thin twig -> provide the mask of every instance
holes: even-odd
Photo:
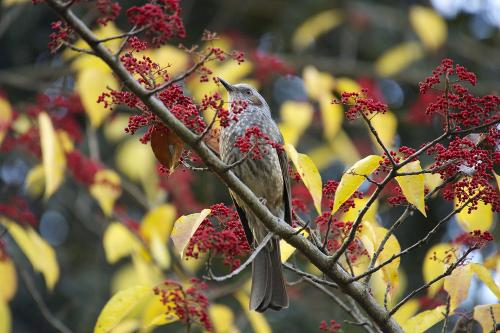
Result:
[[[371,269],[369,269],[365,272],[351,279],[349,282],[356,281],[374,273],[398,258],[407,254],[416,248],[421,246],[427,242],[432,235],[436,233],[438,229],[452,217],[456,214],[462,211],[472,200],[476,198],[477,194],[476,196],[470,198],[463,204],[458,208],[454,210],[449,213],[436,224],[429,232],[426,236],[404,250],[392,256],[388,259],[377,266]]]
[[[394,169],[395,169],[397,164],[390,153],[388,149],[382,141],[378,133],[374,127],[373,126],[370,119],[365,115],[363,111],[360,112],[360,113],[367,124],[369,128],[370,132],[371,131],[380,147],[382,148],[386,155],[389,159],[393,168]]]
[[[117,35],[104,38],[94,41],[98,44],[101,43],[103,43],[114,40],[126,38],[127,39],[142,32],[148,28],[149,28],[149,25],[147,25],[136,30],[135,31],[136,27],[135,25],[129,32]]]
[[[339,288],[339,287],[336,283],[323,279],[320,278],[312,274],[306,272],[297,268],[290,264],[286,262],[281,264],[284,268],[289,270],[297,274],[302,277],[308,278],[317,283],[328,286],[334,288]]]
[[[307,277],[304,277],[304,281],[308,283],[324,293],[328,296],[341,308],[346,312],[359,323],[365,323],[361,326],[368,332],[373,332],[372,327],[374,326],[365,318],[361,317],[351,308],[339,297],[329,290],[324,286],[318,283]]]
[[[95,52],[89,49],[80,48],[75,46],[68,42],[64,41],[62,41],[62,45],[63,45],[68,48],[74,51],[81,53],[83,53],[91,55],[96,56]]]
[[[153,89],[148,91],[147,95],[154,95],[159,92],[167,88],[171,85],[178,82],[182,81],[193,73],[200,67],[209,59],[213,52],[214,51],[210,51],[205,55],[204,55],[202,59],[196,63],[189,69],[182,74],[171,80]]]
[[[406,296],[396,305],[389,311],[388,316],[392,316],[399,308],[407,302],[415,295],[421,291],[427,289],[433,284],[447,276],[449,276],[458,266],[462,264],[462,263],[472,251],[477,249],[478,247],[473,246],[468,248],[466,252],[454,263],[449,266],[444,273],[439,275],[427,283],[412,291]]]
[[[59,332],[64,333],[72,333],[74,332],[70,329],[52,313],[48,307],[45,303],[42,297],[35,287],[35,285],[28,272],[21,268],[21,276],[28,290],[41,312],[44,317],[47,321],[53,328]]]
[[[243,271],[250,263],[252,263],[255,258],[262,249],[266,246],[269,241],[273,236],[273,233],[268,233],[261,243],[260,243],[254,251],[244,263],[239,267],[235,270],[228,274],[223,276],[215,276],[209,268],[208,273],[207,279],[212,280],[218,281],[218,282],[227,280],[237,275]]]
[[[450,307],[451,299],[449,295],[447,297],[445,313],[444,314],[444,321],[442,329],[442,333],[446,333],[450,311]]]

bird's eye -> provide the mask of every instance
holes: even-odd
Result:
[[[250,89],[248,89],[244,92],[248,95],[251,95],[252,93]]]

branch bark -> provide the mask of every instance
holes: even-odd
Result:
[[[210,149],[203,141],[199,140],[199,136],[190,131],[182,122],[169,112],[165,105],[135,80],[127,71],[99,41],[89,28],[68,8],[56,0],[46,0],[46,4],[50,7],[73,28],[76,33],[85,40],[99,58],[103,60],[130,91],[140,98],[145,105],[153,112],[188,145],[196,152],[207,166],[235,193],[240,197],[270,231],[282,238],[301,252],[317,267],[334,282],[338,284],[342,291],[352,297],[382,331],[390,333],[395,332],[403,332],[400,326],[374,298],[364,284],[350,281],[351,276],[336,263],[332,264],[324,254],[312,243],[296,233],[294,229],[286,223],[273,215],[259,200],[253,192],[240,180],[234,174]]]

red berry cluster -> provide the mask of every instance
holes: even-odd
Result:
[[[192,285],[186,288],[176,281],[168,279],[158,286],[153,289],[154,294],[160,297],[160,301],[165,307],[165,316],[170,317],[174,314],[183,322],[189,325],[192,324],[201,324],[207,331],[211,331],[213,327],[208,314],[209,299],[202,293],[207,288],[206,283],[194,278],[190,281]]]
[[[78,150],[74,150],[70,152],[66,153],[67,167],[74,178],[76,180],[84,185],[89,186],[94,183],[95,174],[103,167],[99,163],[88,158],[79,151]]]
[[[99,18],[97,20],[98,23],[105,26],[108,22],[113,21],[118,17],[122,8],[118,2],[109,0],[97,0],[95,5],[100,14]]]
[[[210,218],[205,219],[196,231],[188,245],[185,253],[186,257],[198,258],[201,253],[208,253],[209,251],[213,254],[222,256],[225,264],[229,266],[233,269],[239,267],[240,263],[239,258],[249,253],[250,247],[247,241],[244,230],[239,219],[237,212],[221,203],[210,206],[211,211]]]
[[[49,36],[50,40],[48,44],[48,48],[50,49],[52,53],[55,53],[61,46],[63,44],[69,40],[72,33],[72,29],[65,22],[61,21],[56,21],[51,23],[51,28],[53,31]]]
[[[35,215],[31,211],[26,200],[23,198],[15,196],[10,197],[8,202],[4,204],[0,204],[0,214],[6,216],[16,222],[21,224],[25,224],[33,226],[37,226],[37,221]]]
[[[470,232],[466,232],[458,236],[453,242],[457,244],[462,244],[471,248],[482,248],[488,243],[493,240],[493,235],[488,231],[475,230]]]
[[[376,114],[383,113],[387,112],[388,108],[387,104],[380,102],[380,101],[370,97],[368,97],[367,92],[364,88],[361,93],[353,92],[342,92],[340,100],[333,100],[332,103],[337,104],[343,104],[349,107],[346,113],[346,118],[350,120],[356,119],[363,115],[367,117],[371,117]]]
[[[260,128],[256,126],[251,126],[245,130],[244,134],[236,139],[235,143],[235,147],[239,149],[243,153],[251,153],[250,158],[255,160],[259,160],[269,153],[269,147],[270,147],[279,151],[283,151],[284,149],[282,145],[270,139],[270,137],[266,134],[264,134]]]
[[[321,330],[326,332],[330,332],[334,333],[338,332],[341,328],[341,324],[340,324],[336,321],[332,319],[333,320],[330,320],[329,324],[324,320],[320,323],[319,328]]]
[[[140,28],[145,28],[145,33],[147,37],[151,38],[151,44],[154,46],[158,46],[163,44],[174,37],[182,38],[186,35],[184,26],[180,15],[181,13],[180,0],[156,0],[142,6],[134,6],[129,8],[126,12],[126,14],[130,23]]]
[[[322,193],[323,191],[323,197],[325,201],[322,203],[329,209],[327,210],[332,211],[335,194],[339,185],[339,182],[332,180],[328,180],[323,186]],[[339,211],[342,212],[346,212],[355,207],[355,199],[363,199],[363,192],[355,191],[352,196],[348,199],[340,206]]]
[[[256,79],[262,82],[266,81],[274,74],[286,75],[294,72],[293,68],[285,63],[282,59],[275,55],[267,53],[260,51],[255,51],[252,55],[252,59],[255,66],[254,72]]]

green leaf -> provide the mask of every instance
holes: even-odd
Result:
[[[186,247],[188,245],[189,241],[200,225],[206,217],[210,214],[211,210],[209,209],[205,209],[198,213],[182,216],[175,221],[173,229],[171,233],[171,237],[177,250],[182,258]]]
[[[322,183],[321,176],[316,166],[312,160],[308,155],[298,153],[293,145],[289,144],[285,144],[285,148],[290,159],[293,163],[301,178],[304,184],[310,193],[313,199],[314,205],[318,213],[321,214],[322,187]]]
[[[336,192],[333,205],[332,214],[336,212],[345,201],[349,199],[352,195],[366,179],[365,176],[368,176],[379,167],[379,162],[383,160],[382,156],[374,155],[369,155],[356,163],[347,170],[342,177]]]
[[[138,304],[153,294],[152,288],[147,286],[135,286],[133,287],[116,293],[106,304],[99,315],[97,322],[94,329],[94,333],[103,333],[108,332],[121,322],[121,320]]]

